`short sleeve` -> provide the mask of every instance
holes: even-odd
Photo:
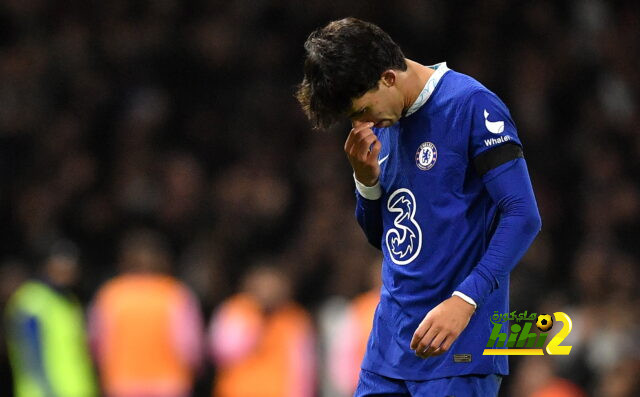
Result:
[[[470,159],[474,159],[484,152],[501,146],[508,143],[515,144],[521,147],[521,143],[518,137],[516,127],[506,106],[496,95],[487,90],[481,90],[472,94],[467,101],[464,109],[465,117],[463,123],[467,124],[463,126],[470,135]]]

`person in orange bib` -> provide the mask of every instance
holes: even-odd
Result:
[[[290,300],[289,293],[290,288],[286,276],[273,267],[263,266],[254,269],[247,274],[242,291],[223,302],[212,318],[209,334],[211,356],[218,369],[218,375],[213,390],[213,397],[312,397],[314,393],[314,367],[315,357],[311,319],[305,310]]]
[[[151,231],[138,231],[126,236],[122,246],[120,264],[122,268],[122,274],[106,283],[98,292],[90,313],[90,334],[105,393],[108,397],[185,397],[190,395],[196,371],[201,364],[202,350],[203,323],[198,303],[193,293],[179,281],[165,273],[169,266],[169,257],[161,239]]]

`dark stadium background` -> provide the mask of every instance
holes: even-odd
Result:
[[[312,131],[292,95],[302,76],[303,43],[308,33],[334,19],[352,15],[379,24],[401,45],[407,57],[427,65],[446,60],[450,68],[471,75],[498,94],[509,107],[519,129],[543,221],[543,230],[512,276],[511,309],[545,312],[564,311],[574,319],[573,350],[569,357],[511,358],[512,375],[504,381],[501,395],[516,395],[536,381],[530,374],[542,369],[571,380],[593,396],[637,395],[640,370],[638,273],[640,260],[640,116],[640,2],[603,0],[513,2],[496,0],[479,2],[398,0],[388,1],[272,0],[268,1],[82,1],[6,0],[0,3],[0,150],[1,304],[20,276],[33,271],[47,246],[61,236],[77,242],[82,254],[82,281],[77,291],[87,304],[100,284],[113,274],[118,239],[131,227],[146,226],[161,231],[171,244],[175,273],[197,292],[207,319],[214,307],[236,290],[238,281],[249,266],[264,260],[281,265],[293,280],[296,299],[313,314],[329,296],[353,297],[367,288],[369,262],[376,252],[367,246],[353,219],[353,180],[341,147],[349,127],[345,123],[328,132]],[[10,393],[10,375],[4,347],[0,351],[2,396]]]

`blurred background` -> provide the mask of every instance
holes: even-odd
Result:
[[[39,385],[57,356],[45,335],[54,310],[40,310],[55,301],[46,291],[63,294],[59,309],[78,322],[64,322],[81,348],[68,370],[92,372],[97,379],[60,396],[164,396],[345,396],[351,394],[375,296],[379,255],[367,242],[354,221],[354,180],[341,148],[349,128],[346,123],[326,132],[312,131],[292,95],[302,78],[303,44],[309,32],[335,19],[352,16],[374,22],[390,34],[409,58],[427,65],[445,61],[450,68],[473,76],[505,100],[518,126],[543,221],[543,230],[511,276],[511,310],[567,313],[573,321],[570,356],[511,357],[512,375],[503,380],[502,396],[640,396],[640,295],[637,288],[640,259],[640,73],[640,3],[632,1],[607,2],[600,0],[513,2],[496,0],[479,2],[398,0],[394,1],[272,0],[200,1],[89,1],[3,0],[0,6],[0,302],[4,308],[0,356],[0,395],[16,395],[9,358],[19,361],[25,346],[33,346],[34,363],[22,365],[28,397],[39,397]],[[154,356],[141,363],[145,339],[153,340]],[[45,389],[64,388],[48,380]]]

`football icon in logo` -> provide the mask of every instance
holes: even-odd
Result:
[[[539,330],[543,332],[547,332],[548,331],[552,328],[553,322],[551,315],[545,314],[540,314],[537,318],[536,325]]]
[[[488,120],[488,116],[490,115],[486,109],[484,109],[484,113],[485,125],[488,130],[489,131],[494,134],[499,134],[503,132],[504,130],[504,121],[490,121]]]

